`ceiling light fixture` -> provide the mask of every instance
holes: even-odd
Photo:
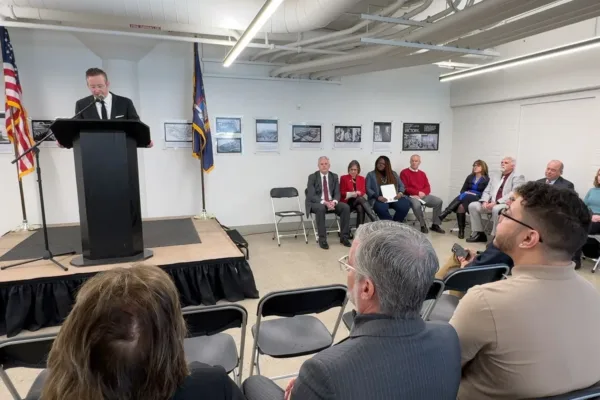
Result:
[[[242,52],[255,36],[258,32],[271,17],[284,0],[267,0],[235,45],[228,53],[223,62],[224,67],[229,67]]]
[[[600,36],[565,45],[525,55],[512,58],[491,63],[461,71],[454,72],[442,75],[439,78],[440,82],[446,82],[478,75],[540,61],[559,56],[570,54],[587,50],[600,46]]]

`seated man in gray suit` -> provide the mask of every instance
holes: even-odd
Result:
[[[490,180],[479,201],[473,202],[468,207],[471,223],[472,235],[466,241],[470,243],[480,242],[487,243],[487,237],[484,231],[482,219],[482,214],[492,214],[493,229],[491,233],[494,237],[500,211],[507,207],[507,202],[512,196],[514,189],[526,182],[524,176],[515,172],[516,160],[511,157],[505,157],[501,162],[501,175],[496,175],[490,174]]]
[[[461,378],[460,349],[456,332],[447,323],[423,321],[420,317],[420,310],[438,267],[438,261],[435,251],[425,235],[404,224],[386,220],[360,225],[346,261],[339,262],[347,272],[348,297],[358,312],[348,338],[333,346],[320,352],[303,364],[296,380],[289,383],[286,393],[266,377],[254,376],[244,381],[244,391],[248,400],[315,400],[319,399],[336,400],[407,399],[432,400],[455,400]]]
[[[323,249],[330,249],[327,241],[326,222],[325,220],[327,211],[334,211],[340,218],[341,231],[340,238],[340,242],[347,247],[352,246],[349,240],[350,232],[350,209],[348,205],[340,201],[341,196],[339,183],[337,175],[329,171],[330,167],[330,163],[327,157],[323,156],[318,159],[318,165],[319,171],[309,175],[307,187],[305,208],[307,216],[314,212],[319,239],[319,246]]]
[[[545,178],[540,179],[536,182],[542,183],[546,183],[554,186],[560,188],[564,188],[568,189],[575,190],[573,183],[563,178],[562,175],[564,169],[564,165],[561,161],[557,160],[551,160],[548,164],[546,168],[545,174]]]

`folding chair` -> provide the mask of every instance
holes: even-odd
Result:
[[[535,399],[536,400],[579,400],[596,399],[600,399],[600,381],[592,386],[587,388],[560,395]]]
[[[189,363],[196,361],[211,365],[220,365],[229,373],[233,372],[237,384],[241,385],[247,321],[247,312],[245,308],[237,304],[225,304],[213,306],[198,306],[186,307],[182,311],[188,327],[188,336],[184,341],[184,349],[186,358]],[[239,353],[233,336],[221,332],[233,328],[241,328],[241,336]],[[237,374],[233,371],[237,368]]]
[[[437,301],[442,294],[444,290],[444,284],[442,280],[435,279],[430,287],[423,304],[421,312],[421,316],[423,320],[427,320]],[[348,330],[351,330],[356,314],[355,310],[351,310],[353,311],[348,312],[343,315],[342,320]],[[430,301],[429,305],[424,303]]]
[[[594,266],[591,271],[593,273],[595,273],[600,263],[600,257],[596,258],[586,257],[583,253],[582,258],[588,259],[595,262]],[[588,235],[588,237],[600,242],[600,235]]]
[[[334,214],[335,218],[327,228],[326,226],[326,234],[337,232],[339,237],[341,233],[341,228],[339,224],[339,220],[337,214],[336,215],[334,211],[327,211],[326,216],[330,214]],[[309,210],[307,210],[308,218],[311,222],[316,242],[318,243],[318,233],[315,225],[313,216],[313,212]],[[334,221],[336,225],[337,223],[337,229],[332,229],[333,225],[334,227]],[[305,196],[306,196],[308,191],[306,188],[305,192]]]
[[[510,270],[508,266],[503,264],[462,268],[450,273],[444,280],[444,289],[458,291],[464,293],[474,286],[493,282],[504,279]],[[451,318],[457,306],[460,299],[456,296],[449,294],[442,294],[435,305],[430,312],[427,319],[431,320],[448,322]]]
[[[316,353],[332,345],[340,323],[347,301],[346,294],[347,286],[339,284],[274,292],[268,294],[260,300],[257,309],[257,322],[251,329],[254,339],[251,358],[250,375],[252,377],[255,366],[260,376],[259,358],[261,354],[276,358],[292,358]],[[335,307],[341,307],[334,328],[331,333],[318,318],[305,314],[318,314]],[[298,374],[279,376],[270,379],[274,380],[292,377]],[[262,321],[262,317],[277,316],[281,318]]]
[[[280,188],[275,188],[271,189],[270,193],[273,215],[275,223],[275,231],[273,237],[273,241],[276,234],[279,247],[281,245],[280,238],[285,237],[292,237],[297,238],[298,233],[301,225],[303,231],[306,244],[308,240],[304,223],[304,213],[302,210],[300,203],[299,194],[296,188],[292,187],[284,187]],[[295,217],[299,217],[300,221],[295,233],[293,234],[280,234],[278,225],[284,218],[292,218]],[[298,208],[297,210],[284,210],[276,211],[275,206],[274,199],[282,199],[284,198],[294,198],[297,200]],[[279,220],[276,218],[279,217]]]
[[[41,369],[46,368],[47,358],[57,334],[57,332],[35,335],[19,336],[0,341],[0,378],[4,383],[14,400],[22,400],[17,391],[14,385],[6,373],[7,369],[18,367]],[[37,389],[38,379],[30,390],[30,392]],[[43,380],[38,383],[43,385]]]

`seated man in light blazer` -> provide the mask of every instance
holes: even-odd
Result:
[[[545,173],[545,178],[540,179],[536,182],[542,183],[546,183],[554,186],[560,188],[564,188],[572,190],[575,190],[574,184],[571,182],[563,178],[562,176],[564,169],[564,165],[561,161],[557,160],[551,160],[547,165]]]
[[[307,216],[314,212],[319,239],[319,246],[323,249],[330,249],[327,241],[326,222],[325,220],[327,211],[334,211],[340,218],[340,229],[341,227],[340,241],[344,246],[348,247],[352,246],[349,240],[350,232],[350,209],[348,205],[340,201],[341,196],[339,183],[337,175],[329,171],[330,167],[330,163],[327,157],[323,156],[318,159],[318,166],[319,170],[309,176],[308,179],[305,207]]]
[[[514,189],[526,182],[524,176],[515,172],[516,163],[516,159],[509,157],[504,157],[501,162],[501,175],[490,174],[490,180],[479,201],[471,203],[468,208],[470,216],[472,235],[466,241],[470,243],[483,242],[487,242],[487,237],[484,231],[482,218],[482,214],[492,214],[493,229],[491,233],[494,237],[500,211],[507,207],[507,202],[512,197]]]
[[[349,301],[353,303],[357,312],[349,337],[317,354],[302,364],[297,379],[290,381],[286,392],[264,376],[253,376],[244,381],[243,388],[247,400],[384,400],[408,399],[429,400],[456,400],[461,376],[460,348],[457,334],[448,323],[426,322],[420,318],[420,311],[439,264],[434,247],[425,235],[409,226],[390,220],[384,220],[360,225],[348,256],[340,260],[340,265],[346,271]]]

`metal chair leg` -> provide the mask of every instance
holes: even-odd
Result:
[[[599,257],[596,262],[592,270],[592,273],[595,273],[600,263],[600,257]]]
[[[4,383],[14,400],[22,400],[18,392],[14,386],[14,385],[6,373],[6,372],[0,365],[0,380]]]

